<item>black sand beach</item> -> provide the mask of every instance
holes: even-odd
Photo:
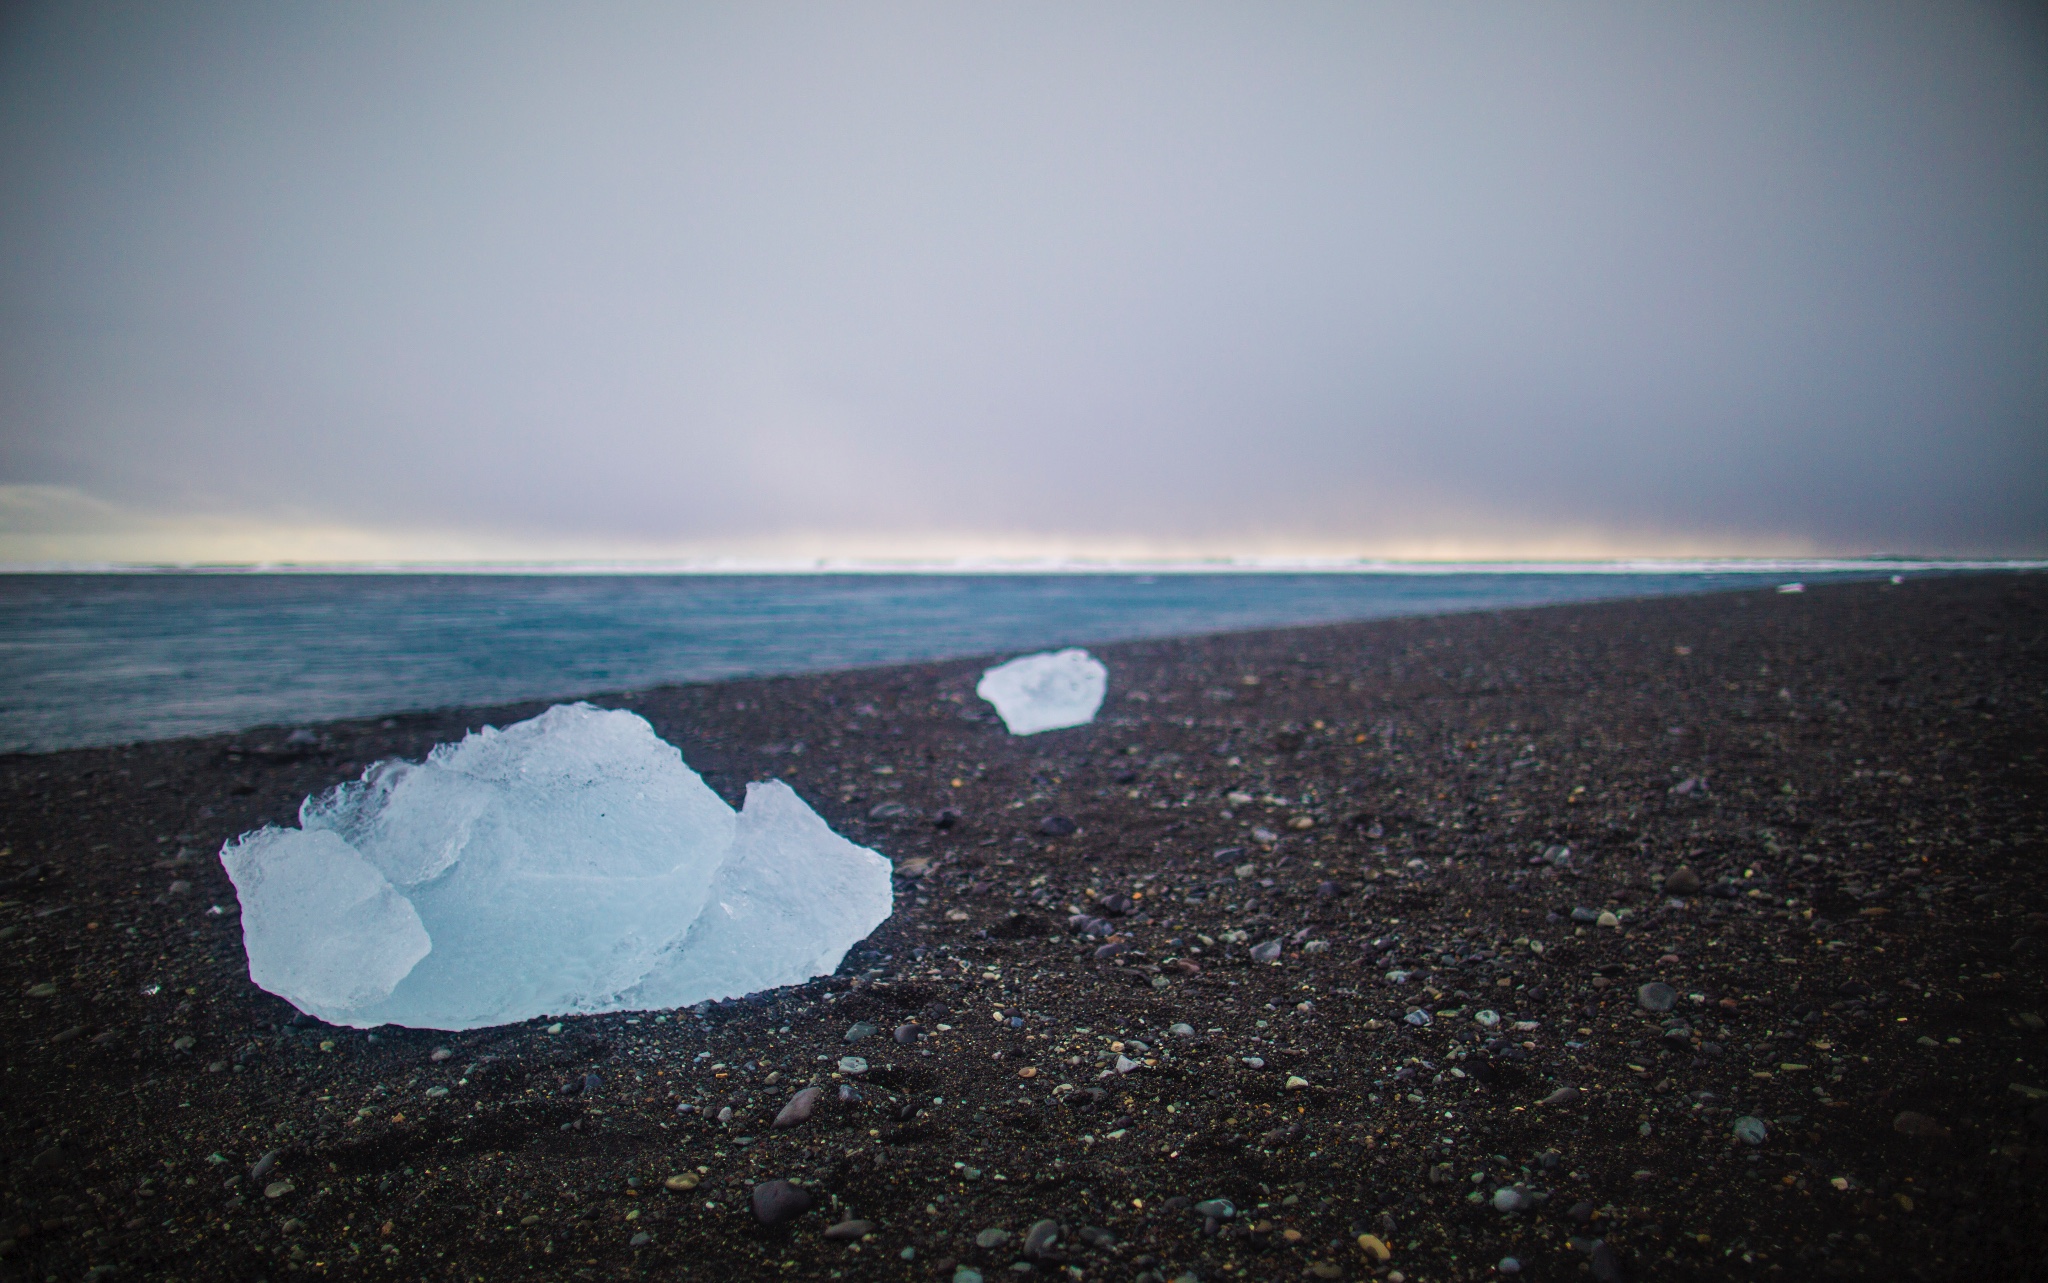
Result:
[[[641,712],[731,802],[751,779],[785,778],[841,832],[896,861],[897,913],[829,979],[699,1011],[575,1018],[459,1034],[323,1027],[249,984],[219,845],[386,756],[406,756],[543,706],[458,710],[0,761],[0,968],[5,968],[5,1205],[0,1207],[0,1279],[955,1278],[956,1271],[1095,1279],[1490,1278],[1512,1256],[1527,1279],[2048,1278],[2048,896],[2042,875],[2048,576],[1995,575],[1575,606],[1108,646],[1112,696],[1094,726],[1015,740],[971,694],[981,661],[653,690],[597,701]],[[807,1084],[824,1089],[808,1120],[777,1130],[770,1121]]]

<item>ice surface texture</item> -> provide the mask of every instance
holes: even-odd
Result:
[[[1082,725],[1093,720],[1105,697],[1108,675],[1106,667],[1080,648],[1022,656],[985,672],[976,688],[977,695],[993,704],[1011,734],[1022,735]]]
[[[423,764],[389,760],[301,807],[299,829],[265,828],[226,844],[221,859],[239,894],[252,981],[335,1025],[466,1029],[550,1015],[681,1006],[796,983],[829,971],[893,910],[889,862],[837,835],[784,783],[748,784],[743,810],[735,814],[638,715],[577,704],[555,706],[536,718],[436,747]]]

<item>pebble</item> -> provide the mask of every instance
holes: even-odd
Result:
[[[595,1073],[586,1073],[581,1080],[581,1093],[587,1096],[596,1094],[602,1089],[603,1083],[601,1076]]]
[[[1665,878],[1663,886],[1665,892],[1676,895],[1694,895],[1701,889],[1702,883],[1698,874],[1688,866],[1681,866]]]
[[[1905,1111],[1898,1114],[1893,1121],[1892,1127],[1895,1132],[1911,1137],[1925,1139],[1935,1139],[1947,1137],[1950,1133],[1948,1128],[1932,1117],[1912,1111]]]
[[[1120,1054],[1116,1059],[1114,1067],[1118,1075],[1127,1074],[1141,1067],[1141,1063]]]
[[[922,1028],[914,1024],[904,1024],[897,1027],[893,1032],[892,1037],[898,1044],[907,1045],[913,1044],[926,1036]]]
[[[1742,1116],[1733,1121],[1732,1132],[1739,1140],[1751,1145],[1762,1145],[1768,1137],[1768,1128],[1762,1120],[1753,1116]]]
[[[1582,1200],[1571,1207],[1567,1212],[1567,1217],[1574,1222],[1582,1225],[1588,1223],[1597,1211],[1592,1202]]]
[[[1285,1083],[1285,1089],[1290,1091],[1306,1089],[1311,1085],[1307,1080],[1298,1076],[1289,1076]]]
[[[1404,1018],[1405,1022],[1418,1027],[1427,1027],[1433,1023],[1433,1017],[1429,1012],[1419,1009],[1410,1011]]]
[[[1093,1226],[1084,1226],[1079,1232],[1079,1236],[1083,1243],[1098,1250],[1109,1250],[1115,1248],[1117,1241],[1115,1235],[1108,1230]]]
[[[1071,835],[1079,829],[1075,821],[1068,817],[1056,814],[1046,816],[1039,821],[1038,832],[1042,835],[1050,837],[1061,837]]]
[[[629,1247],[637,1248],[644,1246],[652,1241],[652,1235],[646,1231],[637,1231],[629,1241]]]
[[[1178,1037],[1192,1037],[1195,1032],[1192,1026],[1185,1023],[1175,1023],[1169,1027],[1168,1034]]]
[[[796,1126],[810,1119],[822,1092],[820,1087],[806,1087],[796,1093],[775,1117],[771,1126],[778,1129]]]
[[[1670,985],[1660,982],[1651,982],[1640,986],[1637,995],[1638,1004],[1643,1010],[1654,1013],[1664,1013],[1672,1010],[1678,998],[1677,991]]]
[[[450,1093],[450,1089],[445,1086],[435,1086],[427,1089],[425,1095],[430,1099],[438,1099],[447,1097]]]
[[[1555,1106],[1570,1105],[1579,1101],[1582,1094],[1580,1090],[1575,1087],[1568,1086],[1559,1089],[1542,1098],[1538,1103],[1542,1105]]]
[[[196,1044],[196,1039],[188,1034],[174,1040],[171,1045],[175,1051],[191,1051]]]
[[[1596,920],[1596,925],[1601,928],[1618,929],[1620,925],[1620,918],[1611,911],[1601,911]]]
[[[1526,1210],[1534,1205],[1534,1199],[1527,1193],[1515,1187],[1503,1186],[1494,1193],[1492,1200],[1493,1206],[1500,1212],[1511,1214]]]
[[[1501,1259],[1496,1268],[1503,1275],[1516,1275],[1522,1270],[1522,1264],[1516,1257],[1506,1256]]]
[[[773,1226],[796,1218],[811,1209],[813,1199],[809,1193],[785,1180],[778,1179],[756,1185],[752,1192],[752,1210],[757,1220],[764,1225]]]
[[[1591,1248],[1589,1262],[1592,1276],[1596,1283],[1623,1283],[1625,1277],[1618,1254],[1603,1240],[1596,1240]]]
[[[1008,1243],[1011,1237],[1008,1230],[998,1227],[990,1227],[978,1233],[975,1240],[976,1245],[983,1249],[997,1249]]]
[[[448,1047],[437,1047],[430,1054],[429,1058],[431,1062],[438,1063],[451,1059],[454,1054]]]
[[[1227,1199],[1217,1198],[1200,1201],[1194,1204],[1191,1210],[1196,1214],[1204,1217],[1225,1220],[1233,1218],[1236,1213],[1235,1205]]]
[[[1360,1250],[1376,1263],[1382,1263],[1390,1259],[1391,1251],[1385,1242],[1374,1234],[1366,1233],[1360,1235],[1357,1240]]]
[[[1276,939],[1265,942],[1253,947],[1250,952],[1253,960],[1263,962],[1270,962],[1278,959],[1282,951],[1282,942]]]
[[[57,988],[53,983],[43,982],[32,986],[26,990],[26,996],[39,998],[56,996]]]
[[[252,1182],[260,1181],[272,1171],[281,1155],[281,1150],[271,1150],[262,1155],[249,1169],[249,1177]]]
[[[848,1219],[827,1228],[822,1234],[826,1239],[838,1241],[857,1240],[872,1232],[874,1227],[872,1222],[860,1219]]]
[[[840,1073],[855,1076],[867,1073],[869,1069],[869,1063],[865,1058],[858,1056],[845,1056],[838,1059],[837,1066]]]
[[[870,1022],[864,1021],[859,1021],[850,1026],[843,1035],[843,1040],[850,1044],[859,1042],[876,1035],[879,1031],[878,1026]]]
[[[952,1283],[984,1283],[984,1277],[981,1272],[969,1266],[961,1265],[956,1268],[952,1277]]]
[[[838,1098],[845,1103],[858,1103],[863,1100],[863,1095],[857,1086],[851,1083],[841,1083],[838,1088]]]
[[[1490,1009],[1483,1009],[1474,1014],[1474,1021],[1483,1028],[1492,1029],[1498,1027],[1501,1019],[1498,1013]]]
[[[701,1179],[698,1173],[686,1172],[667,1177],[663,1183],[665,1188],[672,1192],[685,1192],[697,1188]]]
[[[1572,909],[1570,916],[1571,921],[1582,924],[1591,924],[1597,922],[1601,912],[1586,906],[1579,906]]]
[[[292,1192],[296,1187],[290,1179],[282,1179],[270,1183],[264,1188],[265,1198],[273,1200],[280,1198]]]

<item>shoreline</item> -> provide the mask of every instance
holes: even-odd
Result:
[[[1724,1278],[1737,1267],[1839,1276],[2026,1274],[2048,1234],[2037,1169],[2047,1136],[2048,1081],[2048,899],[2040,880],[2048,575],[1943,575],[1914,580],[1620,600],[1103,645],[1112,692],[1094,725],[1015,740],[971,693],[985,658],[644,690],[590,701],[640,712],[729,803],[749,780],[783,777],[839,832],[896,861],[896,913],[828,979],[695,1012],[580,1017],[452,1034],[328,1029],[249,985],[219,843],[386,758],[539,712],[547,701],[409,713],[189,739],[1,757],[0,953],[14,1001],[3,1275],[75,1277],[101,1265],[161,1278],[666,1276],[689,1264],[765,1276],[924,1279],[1007,1272],[1041,1220],[1063,1231],[1031,1264],[1096,1277],[1483,1278],[1508,1254],[1538,1278],[1620,1269],[1613,1277]],[[769,1228],[748,1211],[757,1184],[800,1180],[815,1209]],[[827,1098],[802,1126],[768,1127],[791,1093],[815,1079]],[[870,1221],[872,1238],[824,1236],[843,1217]],[[1668,1012],[1637,1001],[1650,983],[1677,991]],[[1762,1145],[1732,1138],[1739,1117],[1765,1120]]]

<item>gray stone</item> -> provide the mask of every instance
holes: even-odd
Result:
[[[1581,1098],[1582,1093],[1575,1087],[1568,1086],[1559,1089],[1542,1098],[1538,1103],[1542,1105],[1553,1106],[1563,1106],[1577,1103]]]
[[[1753,1116],[1743,1116],[1734,1120],[1731,1130],[1738,1139],[1750,1145],[1762,1145],[1768,1137],[1768,1128],[1762,1120]]]
[[[806,1087],[795,1094],[776,1116],[771,1126],[778,1129],[796,1126],[809,1120],[822,1093],[822,1089],[818,1087]]]
[[[1253,947],[1250,952],[1253,960],[1263,962],[1270,962],[1278,959],[1282,951],[1282,942],[1276,939],[1265,942]]]
[[[1592,924],[1597,922],[1599,917],[1599,911],[1585,906],[1577,906],[1570,912],[1570,920],[1576,923],[1585,924]]]
[[[759,1184],[753,1188],[751,1201],[754,1215],[761,1224],[771,1226],[792,1220],[808,1211],[813,1203],[812,1195],[786,1180],[777,1179]]]
[[[866,1021],[858,1021],[849,1027],[843,1035],[844,1041],[850,1044],[859,1042],[876,1035],[879,1031],[878,1026]]]
[[[1200,1216],[1222,1220],[1232,1219],[1235,1215],[1236,1210],[1233,1203],[1226,1199],[1216,1198],[1195,1203],[1191,1210]]]
[[[1058,1241],[1061,1235],[1061,1227],[1058,1221],[1049,1218],[1037,1221],[1027,1230],[1023,1245],[1026,1255],[1035,1258],[1045,1256]]]
[[[249,1169],[249,1177],[252,1182],[262,1180],[272,1171],[281,1155],[281,1150],[274,1149],[263,1154]]]
[[[997,1249],[1008,1243],[1011,1237],[1008,1230],[998,1227],[991,1227],[978,1232],[975,1241],[977,1246],[983,1249]]]
[[[1651,982],[1640,986],[1637,996],[1638,1004],[1646,1011],[1657,1013],[1669,1012],[1674,1006],[1678,997],[1677,991],[1671,986],[1662,982]]]
[[[1688,866],[1681,866],[1666,877],[1663,886],[1665,892],[1675,895],[1693,895],[1698,893],[1703,885],[1698,874]]]
[[[857,1056],[846,1056],[840,1058],[837,1063],[838,1072],[851,1076],[857,1076],[867,1073],[869,1069],[869,1063],[865,1058]]]
[[[822,1235],[829,1240],[842,1241],[859,1239],[872,1232],[874,1227],[872,1222],[860,1219],[848,1219],[827,1228]]]

